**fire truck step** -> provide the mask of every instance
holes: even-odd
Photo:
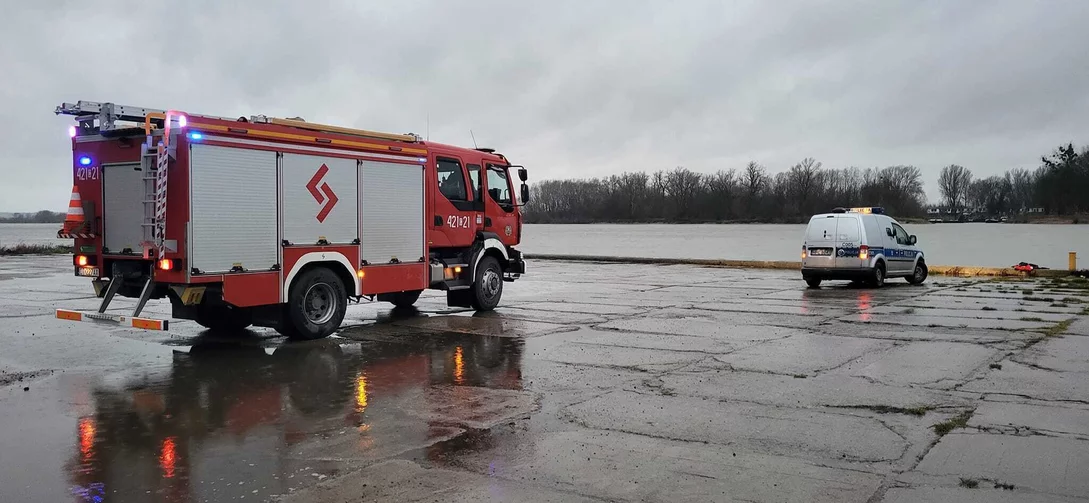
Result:
[[[161,320],[149,318],[141,318],[112,314],[83,312],[74,310],[56,309],[56,319],[83,322],[100,322],[115,323],[120,326],[150,330],[168,331],[169,327],[169,320]]]

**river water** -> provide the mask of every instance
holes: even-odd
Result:
[[[772,224],[593,224],[581,225],[537,224],[525,226],[522,250],[529,254],[556,254],[752,260],[800,260],[800,247],[805,226]],[[1074,251],[1079,255],[1079,268],[1089,267],[1089,225],[950,223],[905,225],[907,232],[917,235],[919,244],[932,265],[967,265],[1001,267],[1026,261],[1053,268],[1067,268],[1067,252]],[[10,246],[21,242],[33,244],[64,244],[72,241],[54,238],[61,224],[0,224],[0,246]]]

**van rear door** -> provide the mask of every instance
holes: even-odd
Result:
[[[835,238],[838,219],[833,215],[819,215],[811,218],[805,235],[806,256],[803,262],[803,267],[810,268],[831,268],[835,266]]]
[[[835,255],[835,268],[858,268],[862,266],[862,262],[859,257],[861,242],[861,231],[858,218],[854,215],[838,215],[836,218],[837,223],[835,239],[836,250]]]

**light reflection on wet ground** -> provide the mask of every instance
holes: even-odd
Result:
[[[69,470],[73,490],[93,502],[95,495],[137,497],[149,489],[164,501],[217,500],[227,498],[284,493],[309,481],[334,475],[311,456],[298,456],[315,448],[314,441],[335,436],[351,436],[347,444],[337,444],[330,453],[334,459],[365,458],[366,452],[391,448],[382,444],[392,440],[406,446],[425,445],[453,435],[466,426],[442,411],[464,400],[488,401],[484,393],[460,394],[451,387],[467,386],[512,390],[520,389],[521,340],[443,333],[410,343],[349,343],[334,341],[279,346],[271,350],[244,343],[200,340],[187,352],[175,352],[172,363],[156,377],[125,380],[114,386],[96,386],[92,391],[94,412],[79,418]]]

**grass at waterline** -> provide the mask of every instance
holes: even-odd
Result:
[[[4,246],[0,247],[0,256],[37,255],[66,254],[74,253],[72,245],[46,245],[24,244],[17,244],[12,246]]]

